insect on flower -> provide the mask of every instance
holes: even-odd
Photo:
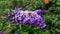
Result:
[[[33,17],[35,15],[31,12],[28,13]]]
[[[27,10],[23,11],[22,9],[17,9],[14,11],[9,12],[7,16],[8,20],[10,20],[11,23],[17,22],[16,23],[24,25],[22,24],[28,24],[39,27],[44,28],[46,27],[46,25],[44,21],[40,15],[39,14],[39,13],[46,12],[48,11],[46,10],[41,10],[41,9],[33,11],[27,11],[29,10],[25,11]],[[10,16],[13,15],[12,17]]]

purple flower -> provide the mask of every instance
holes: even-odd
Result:
[[[32,11],[27,11],[29,10],[24,11],[18,8],[19,9],[17,9],[14,11],[9,12],[7,16],[7,17],[10,21],[11,23],[15,23],[15,22],[19,24],[28,24],[39,27],[44,28],[46,27],[46,23],[45,25],[44,21],[40,15],[37,15],[40,13],[45,11],[46,13],[47,11],[39,9],[40,10],[35,10],[34,12]]]
[[[38,14],[46,12],[48,12],[48,10],[43,10],[40,9],[33,11]]]
[[[29,25],[30,23],[31,25],[43,28],[47,27],[46,26],[46,25],[43,20],[42,17],[37,14],[34,13],[34,17],[31,17],[29,21]]]

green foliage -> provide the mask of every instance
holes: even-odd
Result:
[[[24,10],[33,10],[40,9],[49,10],[49,12],[40,14],[43,18],[45,21],[47,25],[48,26],[44,29],[40,29],[42,28],[32,26],[27,24],[27,25],[13,24],[12,24],[7,20],[6,19],[2,20],[0,18],[0,31],[6,32],[6,34],[15,34],[17,32],[19,34],[60,34],[60,1],[58,0],[50,0],[50,3],[47,5],[43,3],[43,0],[0,0],[0,13],[4,12],[5,13],[9,12],[12,8],[13,9],[18,8],[18,7],[23,9]],[[59,30],[56,30],[57,29]],[[7,30],[8,30],[8,31],[7,32]]]

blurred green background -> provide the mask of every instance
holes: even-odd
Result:
[[[42,28],[32,26],[27,24],[27,25],[13,24],[11,24],[8,20],[1,18],[0,19],[0,34],[60,34],[60,1],[58,0],[49,0],[49,4],[44,4],[43,1],[45,0],[0,0],[0,17],[5,16],[6,13],[13,9],[20,8],[22,8],[24,10],[35,10],[40,9],[49,10],[49,12],[40,14],[45,21],[47,25],[48,26],[44,29],[40,29]]]

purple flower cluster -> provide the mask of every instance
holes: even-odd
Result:
[[[46,27],[46,23],[45,25],[44,21],[40,15],[37,15],[43,11],[45,10],[38,9],[40,10],[30,11],[26,10],[24,11],[20,8],[18,8],[18,9],[10,11],[7,16],[7,17],[10,21],[12,23],[24,24],[28,24],[39,27],[44,28]]]

